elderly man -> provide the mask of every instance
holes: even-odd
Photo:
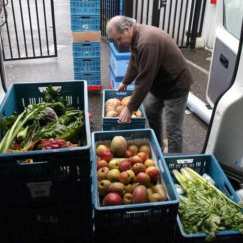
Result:
[[[119,120],[122,124],[130,121],[133,111],[137,110],[143,102],[150,127],[154,130],[159,143],[163,148],[163,132],[162,115],[164,110],[167,137],[168,139],[168,153],[181,153],[183,148],[183,123],[188,95],[193,80],[188,66],[180,50],[177,46],[172,38],[163,30],[153,26],[138,24],[134,19],[124,16],[115,16],[107,22],[107,34],[116,41],[119,45],[130,45],[131,55],[125,76],[118,87],[118,90],[124,90],[135,79],[135,87],[130,101],[120,114]]]

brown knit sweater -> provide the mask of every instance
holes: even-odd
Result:
[[[128,109],[131,111],[137,110],[145,98],[148,92],[150,92],[156,96],[161,97],[164,99],[173,99],[187,94],[193,81],[192,76],[184,57],[172,38],[167,33],[160,29],[152,26],[136,24],[133,28],[133,34],[131,46],[130,45],[131,55],[126,74],[123,80],[123,83],[128,85],[135,79],[135,88],[131,99],[128,105]]]

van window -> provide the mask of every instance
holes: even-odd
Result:
[[[243,1],[241,0],[224,0],[224,25],[225,29],[238,39],[240,38],[240,34],[242,21],[243,17]]]

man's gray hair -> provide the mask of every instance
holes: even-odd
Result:
[[[125,30],[126,27],[131,28],[136,22],[136,20],[132,18],[121,15],[119,15],[112,18],[107,22],[106,31],[107,35],[109,35],[114,27],[115,29],[119,34],[123,34]]]

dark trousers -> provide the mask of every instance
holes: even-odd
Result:
[[[163,149],[163,121],[162,114],[164,114],[167,138],[168,140],[168,153],[181,153],[183,149],[183,124],[185,111],[187,103],[188,94],[184,96],[174,99],[166,100],[156,97],[149,92],[143,103],[145,109],[148,122],[150,126],[154,131],[159,143]]]

